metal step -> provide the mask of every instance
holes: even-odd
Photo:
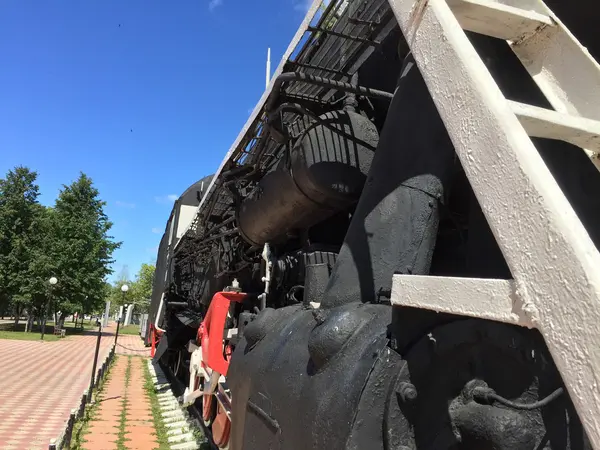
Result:
[[[529,136],[534,137],[554,139],[565,141],[588,150],[600,151],[600,121],[591,120],[517,102],[509,101],[510,106]]]
[[[448,0],[448,4],[463,29],[507,40],[514,52],[556,111],[600,121],[600,66],[569,30],[562,23],[541,1],[493,0]],[[514,4],[525,4],[522,8],[515,7]],[[524,9],[528,6],[531,10]]]
[[[533,34],[541,27],[554,25],[552,19],[548,16],[532,11],[526,10],[491,0],[447,0],[449,5],[462,28],[466,30],[505,40],[518,41],[527,36]]]

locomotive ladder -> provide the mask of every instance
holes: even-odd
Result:
[[[564,140],[583,148],[590,154],[600,149],[600,66],[545,4],[533,0],[389,0],[392,8],[453,143],[458,156],[515,280],[492,280],[402,275],[394,275],[391,303],[505,322],[540,329],[554,359],[594,448],[600,448],[600,256],[588,234],[531,141],[530,136]],[[505,98],[463,30],[470,31],[506,40],[555,110],[550,110],[510,101]]]

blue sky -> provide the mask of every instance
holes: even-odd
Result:
[[[124,244],[115,254],[115,277],[125,268],[133,278],[142,262],[155,262],[157,247],[175,198],[199,178],[214,172],[264,90],[266,48],[271,46],[273,71],[308,9],[309,0],[102,0],[90,1],[68,0],[2,0],[0,8],[0,177],[16,165],[25,165],[39,172],[42,204],[52,204],[62,184],[69,184],[82,171],[91,177],[107,204],[106,212],[114,223],[113,235]]]

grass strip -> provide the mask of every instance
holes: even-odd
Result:
[[[140,326],[135,324],[131,324],[133,325],[122,326],[120,327],[119,334],[126,335],[135,335],[140,336]]]
[[[125,373],[125,392],[122,404],[122,408],[121,413],[119,430],[117,443],[117,450],[126,450],[125,443],[130,440],[125,437],[125,432],[127,417],[127,406],[128,392],[127,390],[129,386],[131,373],[131,356],[127,356],[127,367]]]
[[[34,332],[14,331],[0,331],[0,339],[15,340],[41,341],[41,336],[38,330]],[[44,339],[45,342],[54,342],[59,340],[59,336],[56,336],[52,334],[45,334]]]

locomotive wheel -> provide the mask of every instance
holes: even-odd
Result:
[[[231,428],[231,423],[221,405],[217,405],[217,409],[216,416],[213,423],[212,428],[212,437],[215,444],[218,448],[227,450],[229,447],[229,443]],[[217,403],[216,401],[213,395],[213,402]]]
[[[206,427],[211,429],[212,437],[213,441],[218,448],[226,450],[229,448],[229,443],[231,428],[231,423],[225,412],[219,404],[214,394],[212,395],[204,395],[201,397],[202,407],[202,416],[204,424]],[[199,384],[203,389],[205,384],[204,381],[200,381]]]
[[[388,395],[384,428],[387,448],[430,450],[583,450],[591,448],[575,410],[540,334],[536,331],[494,322],[467,319],[454,322],[437,328],[415,344],[404,356],[406,363],[400,370],[396,381]]]
[[[215,397],[213,393],[213,395],[202,395],[200,399],[201,401],[202,414],[203,422],[206,427],[211,427],[217,415],[217,402]],[[204,378],[201,378],[199,382],[199,389],[204,389],[207,383],[206,383]]]

